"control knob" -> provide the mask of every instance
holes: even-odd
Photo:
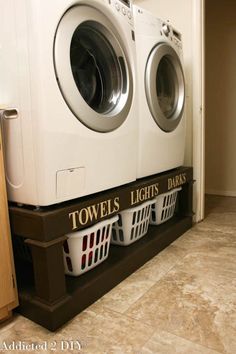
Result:
[[[170,28],[167,24],[163,24],[162,28],[163,32],[166,36],[169,36],[170,32]]]

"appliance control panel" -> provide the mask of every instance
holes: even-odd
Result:
[[[111,6],[113,6],[113,7],[117,13],[125,19],[131,24],[133,25],[133,18],[132,5],[132,1],[130,0],[108,0]]]
[[[174,45],[180,48],[182,48],[182,37],[180,33],[175,29],[167,22],[168,23],[163,22],[161,32],[161,34],[168,38],[169,40],[173,42]]]

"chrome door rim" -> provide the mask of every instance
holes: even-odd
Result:
[[[145,84],[146,96],[150,111],[155,121],[158,125],[163,131],[170,132],[174,130],[179,124],[183,115],[184,106],[185,102],[185,87],[184,76],[182,67],[180,59],[178,55],[174,49],[169,45],[165,43],[161,43],[154,47],[151,52],[148,59],[145,72]],[[156,80],[158,68],[160,63],[163,58],[165,58],[172,63],[177,78],[177,82],[175,82],[175,89],[177,93],[178,91],[177,97],[176,108],[173,113],[170,117],[166,117],[162,110],[158,101],[157,94]]]
[[[116,129],[126,120],[131,107],[133,95],[133,82],[131,69],[126,53],[124,45],[119,37],[119,34],[109,18],[98,9],[87,5],[78,5],[69,9],[62,17],[56,32],[54,44],[54,66],[59,87],[64,98],[67,104],[77,119],[90,129],[100,132],[108,132]],[[76,85],[71,68],[70,53],[71,40],[76,29],[86,22],[97,31],[101,32],[102,36],[105,36],[113,49],[119,62],[122,79],[122,88],[120,94],[119,101],[115,108],[103,114],[96,111],[89,106],[81,95]],[[123,67],[119,58],[123,58]],[[124,78],[124,69],[125,71],[126,81]]]

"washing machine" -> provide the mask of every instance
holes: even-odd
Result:
[[[2,128],[4,137],[8,194],[10,201],[37,206],[45,206],[88,195],[128,183],[136,179],[137,121],[135,85],[135,44],[132,8],[129,0],[89,0],[85,1],[59,0],[7,0],[1,0],[0,69],[0,105],[4,104],[5,109],[2,115]]]
[[[184,113],[185,99],[185,85],[183,67],[182,39],[181,34],[168,23],[157,18],[147,11],[138,6],[133,5],[134,15],[137,58],[137,73],[139,105],[139,138],[138,161],[137,176],[139,178],[163,172],[177,167],[182,165],[184,161],[185,139],[185,117]]]

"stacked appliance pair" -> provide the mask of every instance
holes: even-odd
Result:
[[[0,40],[1,50],[0,75],[0,103],[5,103],[7,107],[3,114],[3,130],[6,158],[6,170],[9,199],[14,202],[39,206],[51,205],[101,191],[134,181],[139,178],[171,169],[183,164],[185,122],[183,113],[184,101],[184,81],[181,60],[182,55],[181,36],[169,25],[151,15],[140,8],[132,5],[130,0],[67,0],[55,1],[36,0],[32,1],[2,0],[2,15]]]

